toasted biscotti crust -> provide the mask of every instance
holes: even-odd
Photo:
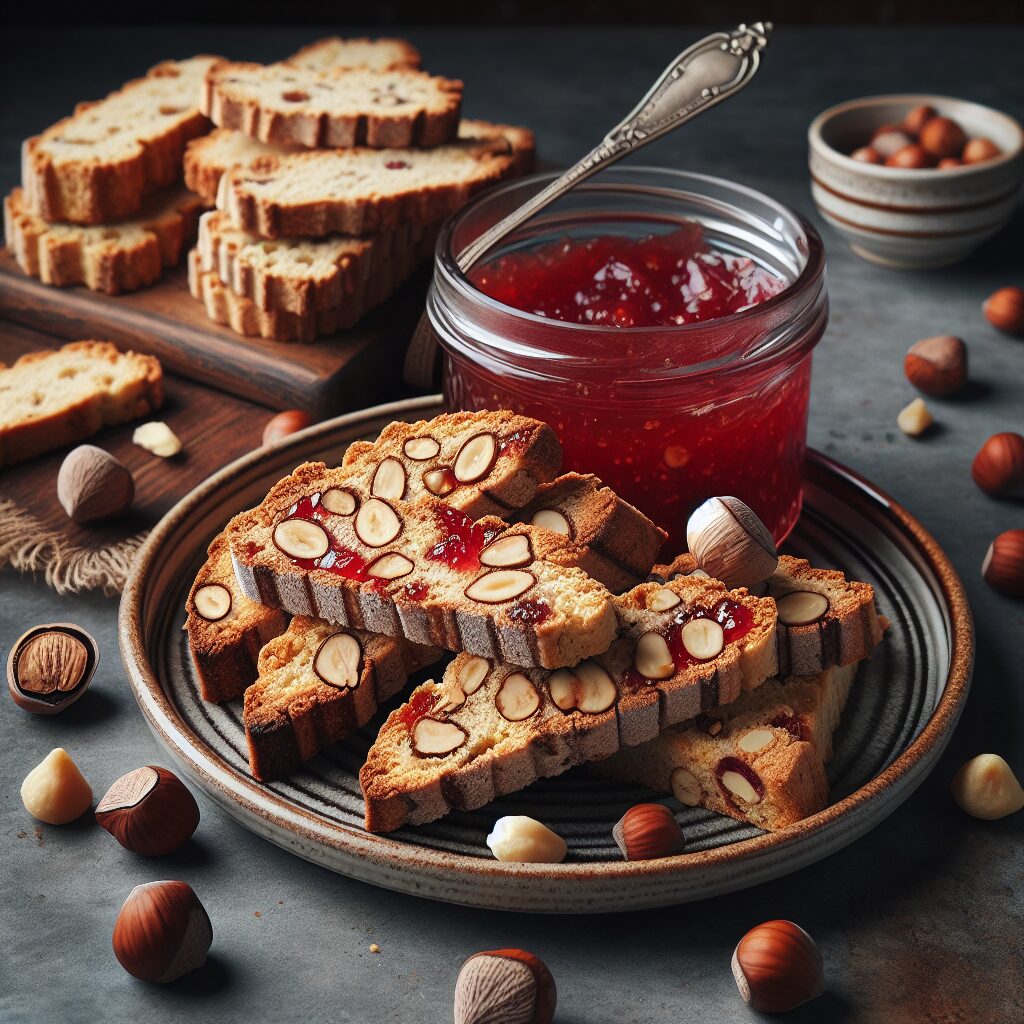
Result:
[[[404,686],[410,674],[439,658],[441,651],[362,631],[343,628],[318,619],[296,616],[286,632],[268,643],[259,655],[259,677],[245,692],[243,718],[250,755],[250,769],[257,779],[268,780],[285,776],[318,753],[323,747],[343,739],[369,722],[380,704],[392,697]],[[354,639],[359,649],[359,662],[350,676],[340,684],[331,684],[317,672],[316,660],[325,642],[343,632]]]
[[[256,678],[259,653],[266,643],[282,634],[288,626],[289,616],[281,610],[264,606],[248,600],[237,585],[232,568],[230,548],[222,532],[209,544],[207,560],[197,575],[186,604],[187,613],[185,626],[203,700],[217,703],[241,697],[245,690]],[[230,604],[223,616],[212,620],[204,616],[196,606],[196,593],[210,586],[223,588],[229,593]]]
[[[11,465],[89,437],[105,426],[119,424],[150,413],[163,403],[163,381],[161,365],[155,358],[130,352],[121,353],[109,342],[89,340],[67,344],[58,350],[44,350],[23,355],[10,368],[0,363],[0,466]]]
[[[656,791],[674,794],[687,806],[701,806],[773,832],[784,828],[823,809],[829,801],[825,765],[832,757],[832,740],[859,665],[854,663],[813,676],[772,680],[715,713],[669,729],[648,743],[623,750],[590,766],[592,774],[621,781],[642,784]],[[749,786],[728,787],[727,771],[747,779]]]
[[[113,295],[140,289],[161,278],[164,267],[175,266],[195,239],[198,220],[203,204],[200,198],[181,188],[151,197],[135,217],[111,225],[93,227],[65,224],[52,224],[26,210],[23,190],[16,187],[4,201],[5,243],[24,272],[52,286],[84,285],[93,290]]]
[[[473,809],[575,765],[611,755],[621,747],[650,741],[665,727],[760,683],[774,672],[774,602],[728,591],[717,581],[681,578],[664,585],[644,584],[615,601],[628,633],[607,651],[567,671],[545,672],[492,663],[463,654],[448,666],[441,684],[427,683],[414,692],[407,704],[390,715],[369,753],[360,777],[366,805],[366,828],[377,833],[431,821],[455,809]],[[705,661],[674,662],[669,677],[655,680],[636,675],[638,640],[647,631],[667,632],[719,605],[724,599],[746,608],[754,623],[749,633],[725,643],[717,655]],[[419,749],[415,738],[421,721],[459,729],[464,737],[451,752],[433,756]],[[510,720],[499,707],[511,684],[533,701]],[[681,599],[676,607],[660,612],[649,607],[655,595],[669,591]],[[564,690],[555,691],[569,679],[572,697],[566,710]]]
[[[456,137],[462,98],[462,83],[407,68],[385,70],[337,68],[315,70],[284,64],[222,63],[212,67],[204,78],[199,109],[220,127],[238,130],[263,142],[317,148],[438,146]]]
[[[218,186],[217,207],[227,212],[237,227],[270,239],[285,237],[317,237],[334,233],[358,235],[397,228],[403,222],[423,224],[439,223],[481,190],[513,175],[517,165],[505,138],[490,140],[457,140],[429,149],[369,149],[319,150],[262,157],[246,167],[234,167],[223,173]]]
[[[533,499],[539,487],[554,478],[561,466],[562,452],[557,436],[547,424],[505,411],[491,412],[443,414],[431,420],[412,423],[395,422],[386,427],[375,442],[353,442],[346,451],[342,464],[357,487],[369,494],[408,501],[437,497],[475,519],[488,515],[507,516]],[[500,452],[483,478],[461,484],[451,471],[461,450],[473,437],[491,434]],[[387,459],[393,473],[378,478],[378,471]],[[441,481],[431,490],[428,484],[441,474]]]
[[[290,66],[313,70],[327,70],[333,68],[370,68],[378,70],[391,70],[399,68],[418,68],[420,64],[420,54],[407,40],[396,38],[383,38],[373,39],[363,38],[343,39],[339,37],[327,37],[315,41],[299,50],[282,63]]]
[[[236,576],[245,595],[262,603],[418,643],[468,651],[519,664],[555,667],[573,663],[608,648],[618,626],[607,590],[579,569],[560,567],[548,556],[566,542],[555,534],[525,526],[509,527],[499,519],[474,520],[447,504],[425,498],[410,503],[373,497],[364,501],[348,487],[350,471],[307,462],[277,484],[256,510],[236,516],[227,527]],[[314,522],[313,532],[327,546],[304,564],[278,547],[296,528],[281,525],[297,519]],[[495,542],[515,536],[516,562],[498,562]],[[330,511],[340,506],[339,494],[347,494],[345,511]],[[494,550],[494,569],[486,563]],[[330,491],[330,503],[320,501]]]
[[[204,74],[221,58],[201,56],[187,60],[163,62],[150,70],[145,77],[130,82],[102,100],[78,105],[74,113],[23,144],[22,177],[28,210],[49,221],[85,224],[96,224],[127,219],[138,212],[147,196],[180,180],[182,158],[186,142],[208,131],[211,123],[198,111],[199,90]]]
[[[570,537],[576,547],[583,550],[583,558],[574,563],[614,592],[624,591],[646,578],[651,571],[666,534],[638,510],[623,500],[595,476],[568,473],[540,487],[532,501],[515,516],[515,520],[555,529]]]
[[[823,595],[830,603],[827,612],[814,622],[803,625],[788,625],[780,615],[778,634],[779,644],[778,658],[780,675],[813,676],[834,665],[847,665],[867,658],[882,639],[883,629],[875,604],[873,588],[868,584],[848,580],[840,571],[814,569],[806,560],[782,555],[776,573],[758,589],[778,600],[791,593],[805,591]],[[656,579],[668,579],[677,574],[689,574],[697,568],[692,556],[684,553],[668,565],[656,566],[652,574]]]

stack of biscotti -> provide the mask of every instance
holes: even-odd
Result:
[[[480,189],[532,167],[533,137],[527,130],[476,122],[460,123],[462,83],[423,73],[416,50],[402,40],[328,40],[315,43],[283,62],[267,66],[227,62],[211,68],[204,79],[200,106],[219,129],[190,146],[185,158],[186,182],[220,209],[203,219],[199,245],[190,258],[190,288],[210,318],[244,335],[307,343],[355,324],[365,312],[382,302],[430,255],[440,222]]]
[[[202,56],[180,61],[165,61],[100,101],[79,104],[74,113],[23,144],[21,185],[4,198],[5,244],[25,272],[52,286],[80,284],[110,294],[132,291],[157,281],[167,267],[177,264],[194,239],[203,201],[180,186],[185,144],[208,131],[211,123],[198,109],[200,84],[220,58]]]

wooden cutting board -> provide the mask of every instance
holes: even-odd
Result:
[[[317,419],[398,396],[405,349],[421,313],[429,280],[429,268],[420,271],[387,301],[352,329],[308,345],[283,343],[244,337],[209,321],[201,304],[189,294],[184,268],[169,272],[156,285],[116,298],[78,287],[53,289],[24,274],[5,250],[0,253],[0,317],[62,340],[102,339],[158,357],[166,370],[239,397],[277,409],[302,408]]]

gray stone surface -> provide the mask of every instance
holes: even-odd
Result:
[[[816,358],[810,432],[812,443],[854,467],[902,501],[934,532],[963,574],[978,622],[979,648],[973,692],[963,720],[935,774],[896,815],[847,850],[791,877],[711,902],[619,917],[543,918],[459,909],[377,890],[300,862],[244,831],[200,795],[203,819],[195,840],[181,855],[152,862],[134,859],[95,826],[35,829],[17,797],[20,779],[54,745],[70,749],[99,795],[117,775],[142,763],[169,761],[150,736],[128,690],[117,652],[115,603],[96,596],[59,601],[43,584],[0,572],[0,654],[28,625],[72,618],[96,634],[105,656],[89,696],[60,718],[32,718],[0,699],[0,1022],[171,1021],[435,1022],[450,1019],[453,986],[461,959],[479,949],[521,945],[542,955],[558,979],[561,1023],[748,1020],[728,970],[733,944],[753,924],[778,916],[796,919],[818,938],[828,967],[827,996],[786,1018],[796,1021],[914,1021],[1001,1024],[1024,1016],[1024,981],[1020,972],[1022,815],[991,824],[963,816],[948,797],[948,781],[963,759],[985,750],[1001,751],[1024,775],[1024,605],[994,595],[979,579],[980,560],[995,533],[1024,523],[1022,506],[988,500],[973,487],[968,470],[975,449],[993,431],[1024,426],[1024,342],[997,335],[980,317],[979,303],[995,286],[1024,282],[1020,215],[1011,228],[961,267],[924,274],[890,273],[861,262],[828,230],[832,322]],[[779,31],[757,83],[735,101],[644,153],[644,161],[723,175],[765,190],[814,218],[805,169],[805,127],[818,109],[847,97],[887,91],[931,90],[989,102],[1019,117],[1024,114],[1023,31],[994,28]],[[466,114],[534,125],[544,157],[569,162],[627,109],[670,56],[698,34],[677,29],[410,30],[431,68],[466,79]],[[314,36],[316,30],[213,29],[3,34],[0,181],[14,184],[20,139],[162,58],[212,50],[240,58],[275,59]],[[133,884],[160,877],[181,877],[193,883],[214,920],[215,940],[209,967],[165,989],[135,983],[110,955],[110,932],[120,903]],[[963,334],[971,349],[973,387],[965,399],[933,402],[941,428],[928,440],[910,441],[896,431],[895,415],[912,394],[900,371],[905,347],[920,337],[945,331]]]

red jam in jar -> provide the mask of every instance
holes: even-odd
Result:
[[[824,331],[827,315],[823,249],[813,229],[785,207],[748,189],[709,178],[646,168],[614,168],[552,207],[557,212],[579,191],[567,213],[543,213],[466,276],[459,271],[454,256],[539,186],[515,183],[483,196],[460,213],[442,232],[428,311],[444,351],[444,399],[449,410],[508,409],[549,422],[562,441],[565,469],[596,475],[670,533],[666,556],[685,549],[685,525],[691,511],[710,495],[733,494],[750,504],[780,542],[800,515],[812,349]]]

